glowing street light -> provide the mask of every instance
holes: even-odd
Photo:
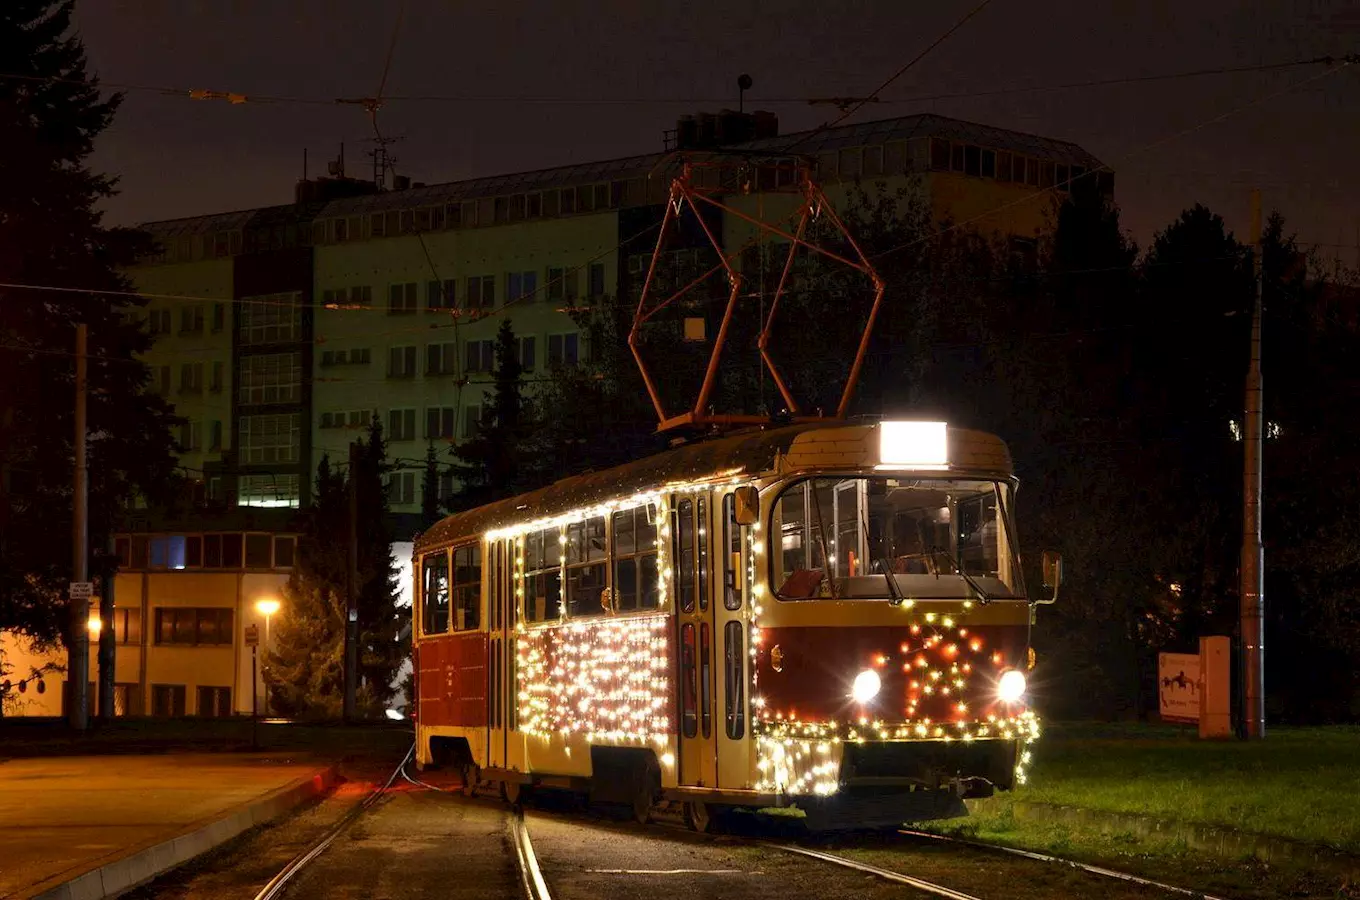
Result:
[[[88,619],[87,626],[90,634],[94,637],[98,637],[102,629],[102,622],[100,618],[97,614],[91,614]]]
[[[256,611],[265,617],[265,633],[264,637],[265,663],[262,673],[266,684],[265,699],[265,715],[269,716],[268,672],[267,657],[270,638],[270,625],[272,616],[280,610],[281,604],[277,598],[271,597],[265,597],[257,600],[255,605]]]

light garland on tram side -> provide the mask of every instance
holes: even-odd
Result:
[[[590,741],[605,740],[616,743],[665,743],[673,733],[672,674],[669,669],[669,615],[664,613],[610,620],[579,621],[555,627],[521,631],[517,641],[517,665],[521,699],[519,711],[520,731],[539,736],[582,734]]]
[[[669,559],[669,495],[704,492],[723,484],[730,472],[713,479],[674,485],[487,532],[487,541],[513,540],[515,550],[514,585],[517,612],[516,629],[519,730],[538,736],[584,734],[588,740],[665,745],[675,736],[670,645],[670,581],[674,574]],[[622,510],[655,507],[658,606],[656,614],[557,621],[537,627],[525,622],[522,613],[526,593],[525,536],[535,531],[550,530]],[[566,566],[565,554],[561,554],[558,566]]]

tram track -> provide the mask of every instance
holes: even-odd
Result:
[[[329,848],[387,796],[391,795],[399,777],[419,791],[435,792],[462,800],[460,792],[432,784],[412,775],[407,770],[415,748],[414,744],[391,772],[383,783],[377,786],[319,837],[275,874],[254,896],[254,900],[277,900],[298,880],[301,874],[314,868]],[[508,824],[519,884],[526,900],[553,900],[544,878],[524,818],[523,809],[508,810]]]
[[[646,833],[669,832],[674,835],[685,835],[686,842],[699,842],[728,847],[759,847],[782,852],[873,876],[888,882],[906,886],[926,895],[957,900],[976,900],[997,895],[994,891],[971,885],[967,890],[950,886],[951,879],[932,875],[930,879],[911,872],[909,866],[898,866],[880,859],[870,862],[854,856],[876,848],[850,845],[836,848],[838,853],[815,846],[815,840],[773,840],[758,834],[723,834],[704,837],[696,834],[679,821],[660,815],[651,825],[638,829],[625,823],[583,821],[582,814],[560,810],[544,810],[534,814],[585,827],[603,827],[611,831]],[[1057,856],[954,838],[903,828],[894,832],[902,837],[956,847],[974,854],[986,854],[1023,860],[1045,869],[1067,870],[1093,880],[1080,894],[1064,893],[1056,887],[1053,896],[1093,895],[1099,889],[1094,885],[1106,880],[1124,884],[1119,896],[1150,896],[1165,894],[1209,900],[1228,900],[1219,895]],[[594,869],[589,871],[622,875],[675,874],[690,872],[697,874],[737,874],[734,870],[708,869],[661,869],[645,870],[620,867]],[[976,863],[961,861],[963,868],[974,868]],[[893,851],[891,845],[879,849]]]
[[[1056,856],[903,828],[893,832],[894,841],[876,846],[852,838],[832,848],[818,846],[817,839],[773,838],[756,824],[750,832],[702,836],[661,814],[652,826],[637,828],[572,809],[533,809],[527,817],[523,806],[504,810],[506,843],[514,873],[506,866],[504,888],[529,900],[569,900],[580,893],[580,880],[592,877],[626,878],[634,892],[649,879],[668,876],[684,878],[724,877],[731,878],[762,874],[731,863],[750,850],[771,851],[885,882],[908,888],[923,895],[954,900],[981,900],[998,896],[991,881],[979,881],[979,860],[984,855],[1017,860],[1010,875],[994,876],[1000,895],[1010,894],[1009,879],[1020,878],[1026,864],[1073,873],[1056,877],[1114,881],[1125,885],[1112,895],[1134,897],[1158,893],[1209,900],[1225,900],[1209,893]],[[387,778],[303,851],[293,858],[255,895],[255,900],[279,900],[300,874],[312,868],[325,878],[335,878],[347,857],[338,857],[323,869],[318,860],[363,817],[390,795],[400,779],[420,794],[438,793],[453,802],[447,807],[441,799],[436,807],[446,810],[469,803],[458,785],[439,786],[410,773],[410,750]],[[954,855],[895,860],[891,854],[906,849],[906,842],[959,848],[958,865],[941,861]],[[1023,896],[1089,896],[1100,890],[1068,881]],[[542,863],[530,833],[530,823],[540,818],[552,858]],[[704,856],[708,847],[717,858],[708,868],[680,857]],[[623,850],[624,835],[632,835],[648,860],[640,863],[638,850]],[[484,799],[470,803],[486,816],[495,804]],[[602,842],[588,831],[612,832],[618,839]],[[807,873],[814,870],[796,866],[785,871]],[[581,852],[600,856],[587,864]],[[733,897],[748,891],[733,884]],[[585,830],[577,837],[568,834],[577,829]]]
[[[1160,890],[1169,893],[1206,900],[1228,900],[1220,896],[1155,880],[1116,870],[1038,852],[958,838],[912,829],[898,829],[899,834],[909,837],[1015,856],[1049,864],[1066,866],[1094,875]]]
[[[768,844],[773,849],[777,849],[869,874],[888,881],[906,885],[924,893],[953,900],[982,900],[974,895],[966,893],[914,876],[861,862],[839,855],[790,844]]]
[[[346,814],[307,849],[295,857],[268,882],[255,896],[254,900],[276,900],[294,878],[318,857],[357,820],[380,801],[390,790],[398,775],[402,773],[411,758],[415,748],[414,743],[383,784],[372,791],[358,804]]]

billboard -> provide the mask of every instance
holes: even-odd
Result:
[[[1195,723],[1200,719],[1200,658],[1198,654],[1160,653],[1158,661],[1158,687],[1160,716],[1163,721]]]

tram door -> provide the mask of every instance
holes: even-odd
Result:
[[[712,532],[710,498],[705,494],[677,497],[672,506],[673,563],[677,613],[679,754],[678,782],[682,785],[712,787],[717,786],[717,757],[714,739],[715,627],[710,539]]]
[[[715,507],[712,539],[716,589],[713,600],[716,716],[714,726],[717,756],[717,786],[726,789],[750,788],[751,756],[750,743],[746,741],[749,673],[748,631],[744,615],[744,605],[747,601],[747,531],[736,522],[734,493],[721,493]]]
[[[505,541],[497,540],[488,543],[487,560],[486,597],[489,647],[487,705],[487,766],[495,768],[511,768],[508,756],[508,735],[513,715],[511,684],[513,669],[511,661],[513,654],[513,617],[510,612],[511,587],[509,549]]]

